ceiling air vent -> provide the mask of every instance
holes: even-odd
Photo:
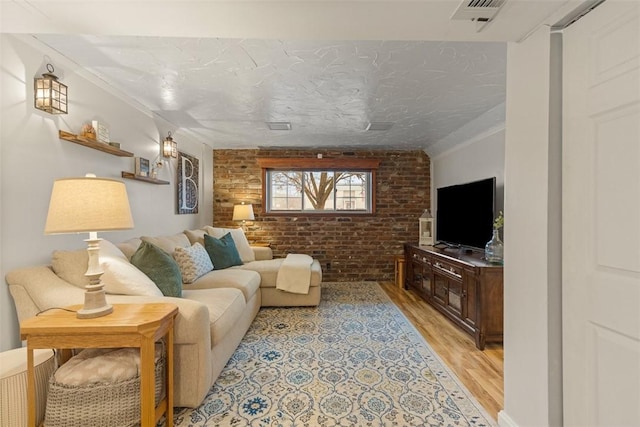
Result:
[[[289,122],[266,122],[270,130],[291,130],[292,128],[291,123]]]
[[[365,130],[368,131],[384,131],[388,130],[393,126],[393,122],[370,122],[366,125]]]
[[[506,1],[507,0],[464,0],[453,14],[450,19],[455,20],[468,20],[482,22],[486,23],[492,20]]]

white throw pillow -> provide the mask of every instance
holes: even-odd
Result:
[[[237,229],[206,226],[204,229],[207,233],[213,237],[220,239],[227,233],[231,233],[233,239],[241,259],[245,263],[255,261],[255,254],[248,241],[242,228],[237,228]]]
[[[192,283],[201,276],[213,270],[213,264],[205,248],[201,244],[196,242],[195,244],[190,247],[185,248],[177,247],[174,252],[173,256],[179,266],[182,276],[183,282],[187,284]]]
[[[101,278],[106,293],[111,294],[151,296],[163,296],[162,292],[150,278],[127,260],[118,257],[108,256],[100,256],[100,265],[102,266],[104,273]]]
[[[104,273],[101,277],[101,281],[104,285],[105,292],[113,294],[152,296],[163,296],[153,281],[141,271],[131,264],[126,257],[114,244],[107,240],[101,240],[100,245],[100,264]],[[85,275],[88,265],[88,254],[86,249],[73,251],[54,251],[52,258],[52,268],[57,275],[66,281],[78,287],[83,288],[89,283]]]

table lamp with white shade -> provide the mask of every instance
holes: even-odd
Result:
[[[246,204],[243,202],[239,205],[234,205],[233,215],[232,220],[235,221],[242,221],[242,229],[246,232],[246,222],[247,220],[251,221],[255,220],[252,204]]]
[[[114,308],[107,303],[104,290],[100,278],[103,273],[99,261],[99,243],[102,239],[97,238],[97,231],[110,231],[130,229],[134,227],[125,184],[117,180],[105,178],[98,178],[91,174],[84,177],[59,179],[55,181],[53,186],[45,229],[45,234],[63,234],[89,232],[89,238],[85,240],[88,244],[88,250],[89,258],[87,271],[84,275],[89,278],[89,283],[86,287],[84,307],[77,312],[77,318],[92,318],[104,316],[112,312]]]

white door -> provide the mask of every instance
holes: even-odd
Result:
[[[640,2],[609,0],[563,31],[563,345],[563,401],[565,426],[640,426]]]

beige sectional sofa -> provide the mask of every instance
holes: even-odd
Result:
[[[240,342],[260,308],[264,306],[314,306],[320,303],[322,271],[317,259],[312,261],[310,272],[310,285],[308,294],[287,293],[276,289],[276,279],[284,259],[273,259],[271,249],[267,247],[250,247],[240,229],[225,229],[206,227],[200,230],[190,230],[170,236],[136,238],[119,244],[117,254],[105,244],[105,260],[113,256],[115,268],[103,263],[103,246],[101,242],[101,264],[105,270],[103,278],[107,292],[107,301],[112,304],[163,301],[175,304],[180,308],[175,324],[174,405],[184,407],[196,407],[200,404]],[[183,284],[181,298],[164,296],[155,289],[146,291],[138,286],[143,280],[132,280],[134,284],[128,287],[126,281],[140,272],[127,262],[143,240],[152,243],[170,254],[177,247],[187,247],[203,240],[205,233],[217,236],[231,231],[243,261],[242,265],[208,272],[190,284]],[[9,272],[6,277],[20,321],[47,309],[84,303],[84,289],[77,284],[68,270],[86,270],[86,250],[53,253],[52,265],[23,268]],[[108,283],[107,279],[119,281],[118,288]]]

